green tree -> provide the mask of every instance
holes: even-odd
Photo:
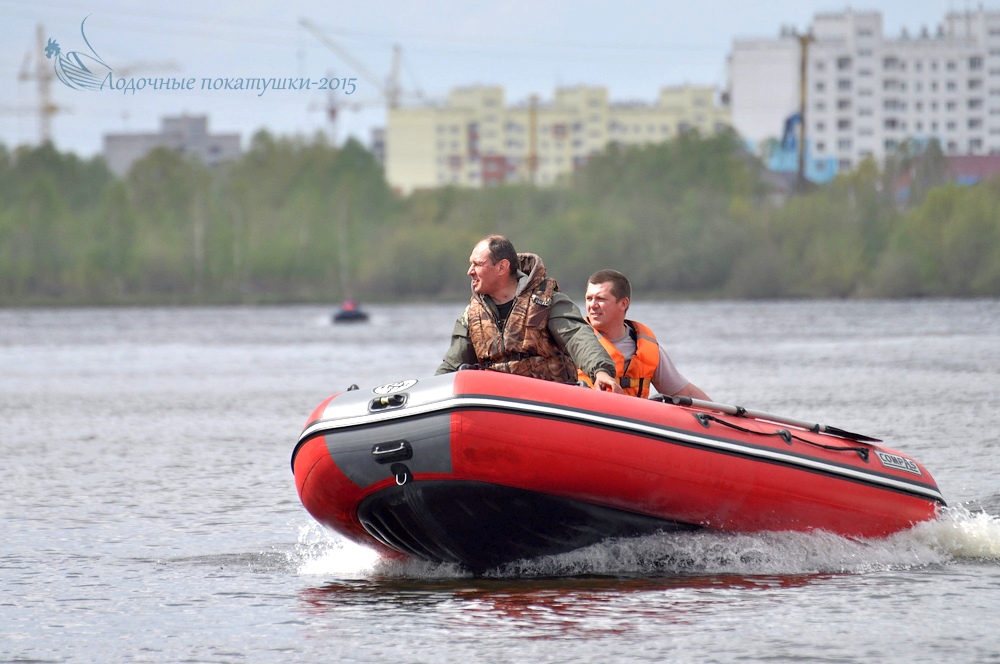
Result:
[[[199,163],[170,150],[158,148],[132,166],[126,177],[130,205],[137,215],[135,251],[141,270],[141,287],[155,293],[183,295],[198,291],[202,286],[205,273],[205,239],[208,225],[206,196],[212,185],[212,173]]]
[[[947,172],[948,164],[939,142],[936,138],[932,138],[928,142],[914,168],[910,186],[909,201],[909,206],[917,206],[921,204],[929,191],[934,188],[944,185],[947,181]]]
[[[54,297],[62,294],[65,274],[68,267],[67,240],[64,221],[67,209],[54,175],[35,172],[16,197],[16,203],[7,209],[0,234],[0,272],[5,283],[5,290],[15,297]]]

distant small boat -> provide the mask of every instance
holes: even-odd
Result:
[[[332,321],[335,323],[360,322],[366,322],[369,318],[368,313],[359,308],[353,299],[347,299],[342,304],[340,309],[332,315]]]

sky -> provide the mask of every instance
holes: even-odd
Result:
[[[385,124],[385,99],[381,92],[392,68],[394,46],[399,46],[401,100],[404,105],[443,102],[452,88],[473,85],[504,86],[507,105],[525,101],[535,93],[544,104],[560,86],[595,85],[607,87],[611,101],[654,102],[661,87],[687,84],[726,87],[726,60],[735,38],[776,38],[783,25],[805,32],[817,12],[881,11],[885,35],[896,39],[903,28],[916,35],[923,26],[933,31],[947,13],[980,6],[965,0],[876,0],[852,4],[815,0],[770,3],[765,0],[615,0],[368,0],[364,2],[301,0],[180,0],[152,3],[118,0],[0,0],[0,143],[10,148],[40,142],[36,57],[52,72],[59,57],[48,59],[36,40],[39,25],[46,45],[53,38],[65,60],[77,54],[105,89],[74,88],[55,77],[50,84],[52,139],[58,149],[89,157],[100,153],[105,133],[157,133],[163,116],[207,115],[210,133],[240,133],[245,149],[256,130],[310,139],[320,131],[340,142],[353,135],[367,145],[372,127]],[[247,78],[283,81],[282,89],[245,89]],[[193,82],[192,89],[169,89],[149,81]],[[331,99],[341,107],[333,126],[326,111]],[[325,80],[338,79],[337,91],[320,89]],[[349,95],[341,83],[356,78]],[[984,3],[987,8],[1000,10],[1000,3]]]

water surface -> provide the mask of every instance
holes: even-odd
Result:
[[[288,460],[298,432],[316,403],[353,383],[367,386],[434,373],[461,305],[372,306],[370,324],[334,327],[321,307],[265,307],[0,310],[0,533],[0,661],[94,662],[383,661],[417,662],[711,661],[1000,661],[1000,480],[1000,301],[916,301],[912,302],[636,303],[630,313],[654,328],[682,372],[718,401],[820,422],[875,436],[919,459],[934,474],[950,506],[941,519],[883,541],[855,542],[823,534],[677,534],[606,543],[563,556],[521,563],[477,579],[452,566],[389,563],[324,531],[304,512],[295,491]]]

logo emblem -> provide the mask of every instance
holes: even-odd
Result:
[[[47,59],[53,60],[53,67],[58,80],[71,88],[79,90],[102,90],[102,83],[113,69],[104,62],[91,45],[85,34],[85,23],[89,16],[81,21],[80,32],[89,52],[72,51],[64,52],[54,38],[49,38],[44,50],[44,54]]]
[[[915,462],[911,459],[897,454],[893,454],[877,450],[875,452],[884,467],[898,470],[918,475],[923,475]]]
[[[386,395],[403,391],[415,385],[418,381],[415,379],[408,380],[385,384],[374,388],[372,393],[379,395]]]

